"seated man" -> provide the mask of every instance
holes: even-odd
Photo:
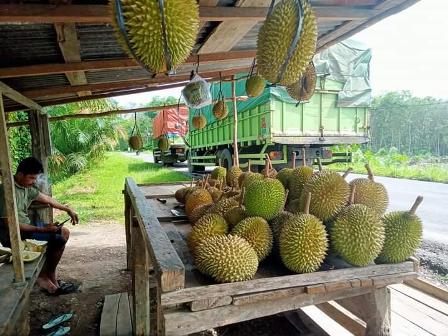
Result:
[[[37,201],[48,205],[54,208],[65,211],[70,217],[73,225],[78,224],[78,216],[76,212],[70,208],[59,203],[51,197],[40,192],[35,185],[36,180],[39,174],[43,173],[43,168],[41,163],[32,156],[21,161],[14,176],[15,186],[15,193],[20,231],[22,239],[35,239],[48,241],[47,250],[47,259],[37,280],[38,285],[50,293],[54,293],[58,291],[59,285],[56,276],[56,268],[64,251],[65,245],[69,237],[69,230],[64,227],[59,227],[49,224],[39,227],[31,223],[28,213],[28,208],[33,201]],[[5,220],[0,223],[0,242],[5,246],[10,247],[9,234]],[[0,218],[6,216],[3,187],[0,183]]]

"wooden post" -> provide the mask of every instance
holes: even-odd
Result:
[[[127,261],[127,270],[131,270],[132,268],[133,261],[132,260],[132,248],[131,227],[131,203],[129,199],[129,195],[127,193],[125,189],[124,191],[124,199],[125,209],[124,213],[125,221],[125,231],[126,239]]]
[[[15,278],[15,282],[25,282],[25,276],[23,260],[20,250],[20,244],[21,238],[20,233],[15,194],[14,180],[12,173],[8,137],[5,114],[3,107],[3,99],[0,91],[0,173],[1,173],[4,192],[6,215],[6,220],[9,230],[13,261],[13,266]]]
[[[390,293],[387,287],[383,287],[375,289],[368,293],[363,295],[335,301],[351,312],[359,317],[366,322],[366,331],[365,336],[390,336],[391,316]]]
[[[235,76],[233,76],[232,85],[232,95],[234,118],[233,116],[234,126],[234,137],[233,141],[234,153],[235,161],[239,163],[238,146],[238,119],[237,110],[236,89],[236,84]]]
[[[135,335],[149,335],[150,331],[150,293],[149,270],[149,254],[146,248],[140,226],[135,216],[132,220],[132,235],[131,233],[133,250],[133,320],[134,326],[133,330]]]

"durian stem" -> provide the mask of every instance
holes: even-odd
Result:
[[[244,199],[245,192],[245,188],[243,187],[241,191],[239,203],[240,208],[241,207],[243,203]]]
[[[296,167],[296,157],[297,155],[295,151],[294,151],[292,155],[292,169],[295,169]]]
[[[322,163],[320,158],[319,157],[317,158],[318,168],[320,172],[324,170],[323,169]]]
[[[264,176],[267,178],[269,175],[269,158],[268,154],[266,154],[265,167]]]
[[[416,211],[419,206],[422,202],[423,200],[423,196],[418,196],[415,201],[412,207],[409,212],[412,214],[415,214]]]
[[[367,171],[369,180],[374,181],[374,176],[372,171],[368,163],[364,165],[366,166],[365,167]]]
[[[349,167],[344,173],[342,176],[344,179],[353,171],[353,168],[351,167]]]
[[[307,166],[306,161],[306,152],[304,148],[303,147],[301,151],[302,153],[302,166],[305,166],[303,167]]]
[[[193,176],[191,183],[190,182],[190,187],[193,187],[195,180]]]
[[[251,161],[249,158],[248,163],[248,170],[246,171],[250,172],[251,170]]]
[[[305,206],[304,208],[304,212],[305,214],[309,214],[310,209],[311,197],[311,192],[308,192],[306,198]]]
[[[205,176],[203,176],[202,179],[202,189],[205,189]]]
[[[207,174],[206,177],[205,183],[205,187],[204,187],[205,189],[207,185],[210,177],[210,174]]]
[[[355,204],[354,203],[354,199],[356,190],[356,186],[354,184],[351,189],[349,201],[349,205]]]

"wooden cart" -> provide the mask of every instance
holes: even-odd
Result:
[[[390,335],[390,295],[386,286],[417,277],[418,265],[417,261],[407,261],[402,263],[340,268],[325,264],[322,271],[305,274],[291,274],[279,263],[262,263],[254,280],[233,283],[215,284],[195,270],[194,264],[184,240],[191,227],[185,217],[177,217],[171,212],[178,204],[174,198],[174,193],[182,184],[137,185],[131,178],[127,178],[125,184],[125,212],[128,266],[132,271],[131,307],[134,335],[184,335],[216,327],[296,309],[307,306],[334,300],[366,322],[366,335]]]

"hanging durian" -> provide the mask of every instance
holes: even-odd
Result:
[[[288,94],[294,99],[300,102],[310,100],[314,93],[317,79],[316,72],[313,62],[310,62],[306,70],[304,75],[296,82],[286,87]]]
[[[195,129],[199,130],[203,129],[206,125],[207,124],[207,120],[204,115],[200,114],[193,116],[192,121],[192,123]]]

